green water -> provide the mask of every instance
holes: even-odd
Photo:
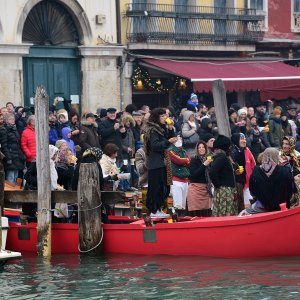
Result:
[[[82,257],[75,255],[53,256],[50,261],[25,254],[22,259],[9,262],[0,272],[0,299],[154,299],[264,299],[300,299],[300,258],[266,259],[255,260],[217,259],[193,257],[113,255],[98,258],[92,257]]]

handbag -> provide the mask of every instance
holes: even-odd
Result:
[[[199,135],[196,133],[194,133],[194,134],[186,138],[183,138],[183,145],[187,147],[191,147],[191,146],[193,147],[198,143],[199,139]]]

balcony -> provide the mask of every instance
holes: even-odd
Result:
[[[128,41],[133,44],[140,43],[167,45],[207,45],[211,46],[218,45],[252,45],[263,39],[263,32],[260,23],[264,21],[264,16],[256,14],[256,9],[225,8],[217,7],[158,4],[141,3],[127,4],[125,15],[128,20],[127,37]]]

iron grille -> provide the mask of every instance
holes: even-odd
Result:
[[[221,7],[198,6],[159,4],[152,4],[144,2],[127,4],[126,12],[125,14],[128,20],[128,24],[127,37],[130,43],[189,44],[247,44],[256,42],[262,40],[263,36],[263,32],[260,26],[264,16],[256,15],[256,9],[225,8]]]

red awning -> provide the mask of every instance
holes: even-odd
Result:
[[[212,81],[219,79],[223,79],[226,91],[247,91],[286,86],[291,85],[300,84],[300,68],[294,67],[278,61],[183,61],[175,60],[153,59],[143,59],[142,61],[150,67],[185,78],[190,79],[193,83],[194,91],[203,92],[201,91],[208,92],[212,90]]]
[[[261,90],[260,93],[260,97],[262,101],[267,101],[268,99],[281,100],[289,98],[289,97],[294,98],[300,98],[300,82],[296,84],[291,85],[276,87],[266,88]]]

